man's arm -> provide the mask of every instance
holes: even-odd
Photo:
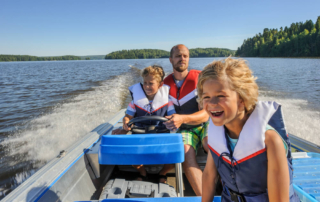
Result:
[[[207,121],[208,121],[209,117],[207,113],[203,110],[203,109],[199,111],[192,114],[185,115],[175,114],[174,114],[170,116],[166,116],[167,119],[169,119],[169,121],[163,123],[168,129],[172,130],[177,129],[183,124],[194,125],[198,125]]]

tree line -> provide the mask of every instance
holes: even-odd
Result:
[[[140,59],[159,58],[165,58],[169,57],[169,52],[167,51],[155,49],[133,49],[131,50],[124,50],[112,52],[106,55],[105,58],[106,59]]]
[[[190,57],[194,58],[195,57],[224,57],[233,56],[235,55],[235,51],[233,50],[221,48],[196,48],[194,49],[190,49]]]
[[[134,49],[130,50],[124,50],[112,52],[106,55],[104,59],[141,59],[160,58],[169,58],[170,54],[170,52],[164,50],[154,49]],[[227,49],[217,48],[197,48],[195,49],[190,49],[190,57],[224,57],[231,56],[235,54],[235,51]]]
[[[48,61],[65,60],[81,60],[81,58],[77,56],[69,55],[62,56],[46,57],[41,57],[26,55],[0,55],[0,61]]]
[[[247,57],[320,57],[320,15],[317,20],[314,24],[312,20],[308,20],[304,23],[302,22],[292,23],[290,27],[288,27],[277,29],[271,29],[265,28],[262,34],[260,33],[251,38],[244,40],[243,44],[238,48],[236,52],[236,56]]]

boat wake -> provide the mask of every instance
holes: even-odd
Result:
[[[141,81],[140,70],[132,66],[127,73],[113,77],[105,81],[100,82],[99,86],[94,87],[85,92],[63,102],[55,105],[50,112],[32,120],[26,124],[25,130],[16,132],[5,140],[1,142],[0,146],[5,153],[1,159],[1,166],[0,170],[2,181],[7,183],[1,185],[0,195],[2,197],[15,187],[20,184],[37,170],[59,154],[59,151],[66,149],[97,126],[107,121],[109,117],[125,107],[127,101],[129,96],[128,87],[133,84]],[[10,179],[6,178],[11,175]]]
[[[320,112],[317,110],[313,110],[311,109],[307,100],[297,99],[293,99],[281,98],[281,96],[274,96],[274,92],[270,93],[266,91],[260,91],[259,100],[264,101],[275,101],[281,104],[283,112],[285,123],[287,128],[287,132],[294,135],[318,145],[320,145],[320,139],[318,138],[318,134],[320,130]]]

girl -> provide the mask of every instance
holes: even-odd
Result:
[[[290,201],[300,201],[297,195],[293,192],[292,181],[291,155],[289,138],[287,137],[283,123],[280,105],[274,102],[257,102],[258,94],[258,87],[252,74],[244,60],[228,58],[224,60],[214,62],[206,66],[199,76],[198,84],[197,88],[199,97],[198,100],[210,117],[210,121],[208,131],[208,142],[210,150],[203,176],[202,190],[203,190],[202,202],[212,202],[215,192],[215,187],[219,174],[223,185],[223,189],[221,198],[223,202],[230,202],[255,201],[260,202],[269,201],[277,201],[281,202]]]
[[[145,68],[142,72],[143,84],[139,83],[133,85],[129,88],[132,98],[132,100],[127,108],[126,113],[123,119],[123,129],[118,129],[111,132],[114,134],[124,134],[131,130],[127,125],[131,119],[136,117],[152,115],[164,116],[168,116],[176,113],[174,108],[173,103],[169,98],[169,86],[163,84],[163,79],[165,74],[161,66],[154,65]],[[166,183],[166,173],[172,169],[175,165],[165,165],[159,174],[159,182]],[[132,167],[134,167],[138,170],[140,174],[137,180],[147,180],[147,174],[145,169],[143,165],[136,165]]]

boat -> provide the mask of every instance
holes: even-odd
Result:
[[[170,201],[175,202],[196,202],[201,201],[201,197],[196,197],[184,175],[181,164],[184,160],[183,146],[181,134],[172,133],[111,135],[111,131],[122,126],[122,120],[126,109],[122,109],[105,123],[101,124],[71,146],[61,152],[44,166],[5,197],[1,201],[17,201],[21,202],[40,201],[94,201],[117,202],[121,201],[152,202]],[[295,192],[299,195],[301,201],[308,202],[320,201],[320,147],[312,143],[290,134],[294,170],[293,179]],[[168,173],[168,184],[158,183],[151,177],[161,170],[161,164],[167,164],[174,163],[176,168]],[[144,164],[150,178],[150,182],[134,180],[138,172],[130,165]],[[197,156],[197,162],[202,170],[206,162],[206,154],[200,149]],[[222,201],[220,196],[215,196],[214,202]],[[149,132],[157,132],[157,128],[148,128]]]

